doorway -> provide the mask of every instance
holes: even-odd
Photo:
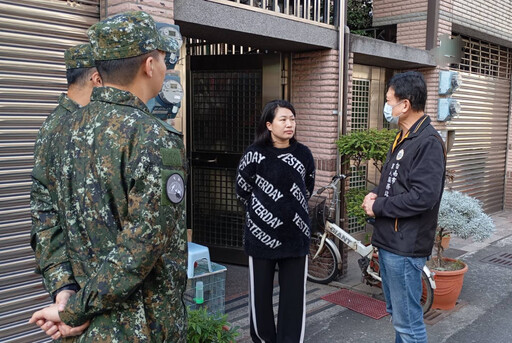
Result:
[[[280,54],[266,55],[256,54],[249,55],[190,56],[188,76],[189,93],[187,110],[187,147],[190,164],[190,175],[188,193],[188,226],[193,232],[193,241],[199,244],[208,246],[213,260],[226,263],[247,264],[247,258],[243,250],[244,210],[237,200],[234,187],[238,163],[245,149],[253,142],[257,122],[261,113],[264,100],[281,97]],[[278,89],[272,94],[268,94],[268,89]],[[277,83],[277,87],[262,86]]]

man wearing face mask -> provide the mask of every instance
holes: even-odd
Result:
[[[422,291],[421,273],[433,246],[439,208],[445,180],[445,157],[444,144],[440,136],[431,124],[430,118],[424,112],[427,95],[426,85],[422,74],[418,72],[407,72],[393,76],[388,85],[384,115],[390,123],[398,123],[400,130],[388,153],[386,161],[383,167],[379,185],[365,197],[362,206],[368,215],[375,218],[374,231],[372,237],[372,244],[379,248],[379,259],[383,290],[386,302],[387,310],[391,315],[396,334],[396,342],[427,342],[427,337],[420,300]]]

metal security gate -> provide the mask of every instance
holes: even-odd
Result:
[[[465,49],[461,63],[454,68],[461,73],[462,85],[452,96],[461,102],[462,110],[458,118],[453,119],[447,126],[448,129],[455,129],[455,143],[448,156],[447,168],[455,171],[453,189],[462,191],[476,197],[483,202],[485,210],[490,213],[498,211],[503,209],[507,140],[507,132],[509,117],[510,91],[512,68],[512,49],[462,36],[465,45]]]
[[[237,165],[246,147],[250,145],[254,138],[255,126],[261,112],[262,104],[262,59],[258,54],[247,56],[190,56],[190,87],[188,129],[188,148],[191,166],[191,183],[189,191],[189,217],[193,231],[193,241],[208,246],[213,260],[231,263],[245,263],[246,259],[243,249],[243,228],[245,220],[243,210],[236,198],[234,188]]]
[[[49,303],[49,298],[41,283],[39,275],[35,274],[34,256],[29,244],[31,221],[29,208],[30,176],[33,163],[33,146],[39,128],[46,117],[55,107],[59,96],[66,88],[65,70],[63,52],[68,47],[87,41],[85,30],[99,20],[99,0],[74,1],[56,0],[0,0],[0,342],[31,342],[50,341],[35,325],[26,324],[32,312]]]

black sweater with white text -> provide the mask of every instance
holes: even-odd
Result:
[[[244,237],[244,247],[247,254],[255,258],[270,259],[276,259],[305,256],[309,253],[310,233],[310,221],[308,211],[308,200],[314,188],[315,174],[314,160],[310,150],[304,145],[297,142],[286,148],[279,148],[256,145],[249,146],[242,157],[239,163],[235,185],[237,196],[244,205],[246,212],[246,219]]]

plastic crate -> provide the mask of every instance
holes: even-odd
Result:
[[[208,314],[217,316],[225,314],[225,291],[226,267],[213,262],[211,264],[212,268],[212,272],[208,272],[208,266],[206,260],[200,260],[194,270],[194,277],[188,279],[187,286],[184,297],[185,303],[191,310],[194,310],[206,306]],[[203,281],[203,294],[204,302],[200,304],[195,302],[196,292],[196,285],[198,281]]]

